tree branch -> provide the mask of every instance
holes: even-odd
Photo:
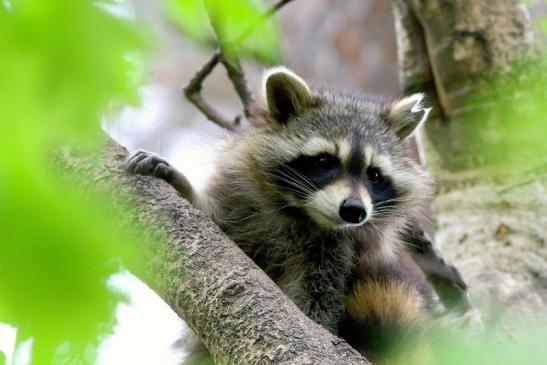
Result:
[[[237,116],[233,122],[230,121],[224,117],[213,107],[202,98],[201,94],[202,84],[205,79],[212,71],[219,61],[221,57],[220,51],[216,51],[209,61],[200,69],[190,81],[188,85],[183,90],[186,98],[198,108],[208,119],[222,128],[232,131],[239,123],[239,116]]]
[[[491,81],[499,76],[514,72],[516,66],[533,57],[535,50],[533,29],[526,6],[519,0],[480,1],[468,0],[457,0],[450,2],[435,0],[424,2],[413,0],[393,0],[399,53],[401,85],[406,92],[425,91],[436,112],[426,126],[427,134],[444,169],[455,170],[483,165],[497,156],[476,156],[469,141],[476,139],[487,146],[498,142],[499,138],[485,139],[474,117],[482,113],[493,110],[495,91]],[[503,131],[503,125],[491,123],[486,128]],[[513,95],[506,95],[508,102],[514,103]],[[497,123],[502,123],[498,118]]]
[[[426,125],[428,157],[434,157],[429,165],[430,170],[443,171],[443,179],[439,181],[439,192],[435,204],[438,213],[446,191],[452,184],[447,178],[453,179],[462,170],[479,182],[486,182],[488,177],[484,165],[500,159],[500,167],[496,172],[511,171],[506,155],[497,153],[496,144],[501,145],[504,137],[509,142],[503,123],[508,120],[492,113],[498,110],[504,112],[501,103],[496,104],[496,89],[491,82],[499,77],[515,72],[517,66],[534,54],[534,38],[531,24],[525,5],[518,0],[480,1],[466,0],[442,1],[393,0],[398,48],[400,79],[403,90],[407,93],[422,90],[426,92],[436,111]],[[456,268],[446,264],[436,249],[437,245],[426,237],[421,236],[411,242],[420,248],[421,252],[413,256],[427,274],[443,302],[464,310],[471,308],[465,284]],[[461,220],[464,203],[443,206],[449,210],[451,232],[459,232],[454,228],[461,224],[463,234],[459,240],[449,239],[444,246],[448,252],[458,246],[484,245],[489,240]],[[504,96],[510,105],[518,105],[515,93],[511,92]],[[474,232],[468,243],[461,245],[468,237],[467,232]],[[479,217],[479,208],[474,205],[473,216]],[[438,240],[447,240],[446,228]],[[476,222],[486,222],[490,212]],[[459,260],[460,267],[465,270],[465,260]],[[469,256],[474,266],[477,261],[477,257]],[[467,175],[466,184],[471,185],[472,181]],[[474,199],[464,194],[466,202]],[[522,87],[519,83],[519,94]]]
[[[244,42],[247,37],[254,32],[259,25],[268,20],[278,11],[284,6],[291,2],[293,0],[280,0],[264,12],[260,18],[255,22],[249,26],[238,36],[236,38],[233,42],[236,44],[240,44]]]
[[[158,293],[183,320],[195,331],[211,353],[217,363],[305,365],[320,364],[369,364],[358,352],[304,315],[258,267],[203,214],[181,198],[172,187],[160,179],[142,176],[130,176],[124,173],[124,165],[128,151],[113,141],[109,141],[99,156],[83,155],[69,148],[57,158],[57,165],[78,177],[76,182],[104,196],[116,205],[127,208],[126,221],[115,223],[121,225],[130,224],[145,228],[145,234],[136,242],[144,242],[144,247],[134,247],[148,258],[146,270],[134,272]]]
[[[232,40],[222,39],[221,33],[212,18],[211,23],[217,37],[219,48],[197,73],[183,90],[187,99],[193,104],[211,121],[223,128],[232,131],[240,124],[241,116],[236,116],[232,122],[225,118],[208,103],[203,98],[200,93],[202,88],[203,82],[219,62],[222,63],[232,84],[242,103],[244,111],[244,115],[248,118],[250,117],[249,107],[253,99],[252,94],[248,86],[242,67],[238,58],[232,55],[228,58],[225,50],[229,47],[233,48],[242,44],[245,40],[257,27],[270,18],[285,5],[293,0],[280,0],[261,15],[258,20],[247,27],[242,33]]]
[[[249,107],[252,99],[252,95],[245,78],[239,58],[234,51],[238,45],[236,42],[230,42],[223,38],[222,32],[218,23],[211,15],[212,10],[206,5],[210,2],[205,1],[207,13],[209,17],[211,25],[216,35],[218,44],[220,49],[220,61],[224,66],[227,72],[228,77],[231,81],[233,86],[241,101],[243,106],[245,116],[249,119],[250,115]]]
[[[436,87],[434,74],[430,60],[430,53],[423,27],[414,12],[411,1],[405,0],[393,0],[394,19],[397,36],[397,44],[399,64],[399,78],[402,90],[406,94],[418,92],[425,92],[428,96],[428,101],[433,107],[432,119],[444,119],[444,113]],[[434,241],[434,227],[416,223],[417,229],[413,234],[406,237],[411,249],[413,259],[426,274],[446,308],[465,312],[473,309],[467,290],[467,286],[457,268],[445,261],[437,245]],[[416,137],[410,141],[410,146],[416,160],[425,166],[423,146],[419,144]]]
[[[250,117],[250,111],[249,107],[253,99],[252,94],[249,88],[240,62],[238,58],[234,56],[228,58],[224,55],[226,54],[223,50],[221,58],[221,62],[224,66],[227,72],[228,77],[231,81],[233,85],[235,90],[239,97],[242,103],[245,117],[248,118]]]

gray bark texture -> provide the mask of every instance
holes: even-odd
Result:
[[[401,85],[405,94],[424,90],[435,108],[426,128],[427,136],[432,145],[428,157],[435,165],[452,171],[485,164],[484,157],[477,152],[477,146],[468,140],[476,140],[488,145],[500,138],[495,133],[485,134],[485,129],[504,129],[493,120],[483,120],[480,126],[476,125],[475,114],[496,108],[493,90],[490,81],[494,78],[510,74],[521,64],[530,59],[535,52],[533,27],[526,6],[519,0],[457,0],[453,1],[437,0],[393,0],[394,5]],[[506,100],[513,100],[508,94]]]
[[[211,353],[218,364],[281,364],[286,365],[327,364],[370,364],[358,352],[304,315],[260,269],[206,216],[180,197],[170,185],[157,178],[124,174],[124,164],[128,156],[127,150],[110,139],[97,157],[68,148],[57,157],[57,165],[77,176],[77,182],[127,210],[126,221],[112,223],[118,225],[138,226],[144,233],[134,242],[145,242],[134,246],[147,257],[145,270],[131,268],[139,271],[133,272],[157,292],[176,313],[187,322]]]
[[[485,152],[505,138],[505,120],[493,113],[502,106],[492,80],[516,73],[519,80],[536,76],[517,73],[521,64],[533,59],[536,51],[532,26],[526,7],[519,0],[427,0],[393,0],[394,5],[400,68],[400,80],[405,93],[426,91],[435,111],[426,125],[424,136],[427,164],[438,180],[438,192],[433,205],[436,229],[436,239],[446,258],[460,269],[479,308],[483,310],[499,309],[496,320],[525,320],[529,322],[545,319],[547,312],[547,247],[546,243],[547,211],[547,166],[544,155],[536,150],[530,150],[528,156],[515,161],[489,159]],[[519,97],[523,90],[515,89],[503,98],[511,108],[518,108],[525,98]]]

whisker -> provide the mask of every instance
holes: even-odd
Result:
[[[409,202],[413,200],[414,199],[408,198],[392,198],[394,199],[390,199],[382,201],[381,201],[375,204],[377,206],[381,206],[392,203],[403,202]]]
[[[304,182],[308,185],[309,185],[311,189],[316,190],[319,188],[310,180],[307,177],[297,170],[287,165],[286,167],[300,178]]]
[[[278,168],[272,170],[278,174],[272,174],[275,176],[282,176],[293,181],[305,184],[305,185],[308,189],[312,188],[316,189],[316,187],[304,176],[300,174],[300,175],[295,174],[294,172],[298,172],[297,171],[293,169],[295,171],[285,171]]]
[[[283,175],[271,174],[275,177],[287,183],[293,187],[297,189],[302,190],[302,192],[299,191],[294,190],[294,191],[303,195],[302,193],[303,192],[309,194],[313,193],[315,191],[310,190],[307,186],[301,184],[301,182],[289,176]],[[283,189],[287,189],[287,187],[280,187]]]

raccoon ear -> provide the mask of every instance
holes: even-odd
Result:
[[[297,115],[311,103],[312,99],[311,92],[308,86],[304,80],[293,72],[284,67],[277,67],[266,71],[263,80],[263,92],[266,99],[269,113],[272,118],[282,124],[286,124],[288,120],[291,116]]]
[[[422,93],[417,93],[406,97],[391,105],[387,113],[387,119],[391,126],[395,131],[398,137],[402,140],[410,136],[427,118],[432,108],[423,106],[423,102],[426,96]]]

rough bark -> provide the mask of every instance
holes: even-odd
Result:
[[[136,246],[147,258],[146,269],[135,273],[157,292],[171,307],[195,331],[211,353],[217,363],[302,365],[307,364],[369,364],[358,352],[304,315],[258,267],[203,214],[180,197],[170,185],[156,178],[141,176],[129,176],[123,172],[127,150],[110,140],[99,156],[79,153],[69,147],[57,158],[57,165],[78,177],[77,182],[102,195],[116,205],[128,208],[126,221],[114,223],[121,225],[135,225],[147,232],[135,242],[144,242],[144,246]]]
[[[479,141],[484,144],[494,143],[499,139],[496,133],[484,133],[484,129],[504,129],[493,120],[478,121],[473,117],[478,113],[495,107],[495,94],[490,86],[492,78],[509,74],[532,56],[535,50],[533,28],[527,9],[520,0],[485,0],[481,1],[465,0],[448,1],[442,0],[394,0],[401,85],[405,93],[426,91],[431,102],[435,107],[432,119],[428,121],[426,129],[428,139],[431,143],[428,157],[439,167],[449,170],[457,170],[486,163],[484,154],[477,153],[477,146],[468,140]]]
[[[524,5],[519,0],[454,0],[394,0],[401,83],[405,92],[426,91],[436,111],[426,126],[426,156],[429,166],[438,178],[439,191],[433,205],[437,228],[436,238],[447,258],[459,267],[482,309],[489,309],[489,305],[501,306],[505,314],[529,319],[547,314],[547,249],[546,245],[547,209],[547,167],[543,156],[532,150],[526,159],[520,158],[510,165],[508,161],[485,154],[491,146],[499,145],[503,146],[506,120],[493,113],[502,106],[491,80],[514,74],[523,62],[527,62],[534,54],[535,48],[531,22]],[[516,99],[519,89],[514,90],[502,100],[510,100],[510,106],[516,109],[524,98]],[[531,77],[522,73],[519,77]]]

